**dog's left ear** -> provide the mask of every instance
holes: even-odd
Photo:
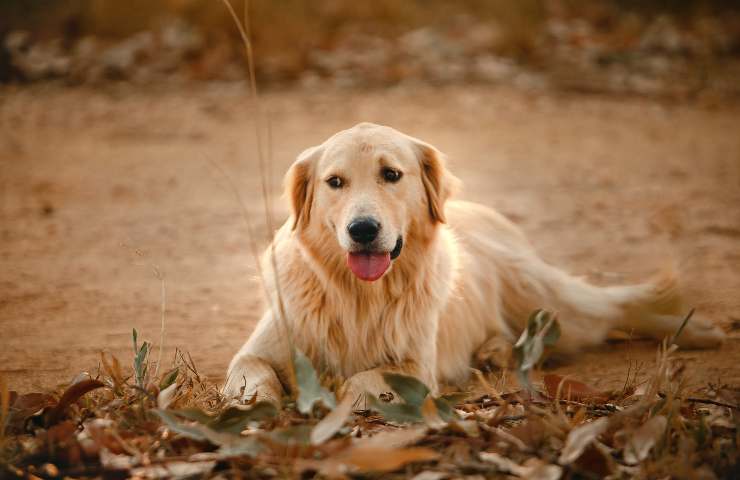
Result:
[[[316,146],[307,149],[300,154],[288,171],[285,177],[284,184],[285,193],[290,202],[292,213],[293,222],[292,229],[295,230],[299,225],[304,226],[308,224],[310,219],[311,206],[313,202],[313,184],[312,180],[315,163],[321,154],[322,146]]]
[[[421,167],[421,176],[427,197],[429,213],[433,222],[446,223],[444,207],[446,200],[459,188],[460,180],[450,173],[446,167],[446,163],[444,154],[430,144],[414,139],[414,145],[417,151]]]

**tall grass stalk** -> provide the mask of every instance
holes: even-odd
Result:
[[[267,240],[270,244],[269,251],[271,265],[273,272],[274,285],[277,304],[277,312],[279,324],[284,332],[288,347],[287,358],[292,358],[293,350],[293,340],[288,328],[283,299],[278,274],[274,245],[271,241],[274,230],[274,218],[272,206],[272,199],[267,187],[272,176],[269,172],[271,162],[266,158],[263,131],[267,130],[268,142],[271,138],[271,127],[266,123],[257,87],[253,49],[249,33],[249,3],[245,0],[243,20],[240,20],[229,0],[222,0],[239,32],[244,46],[249,78],[249,86],[251,99],[256,111],[255,120],[255,131],[259,170],[264,209]],[[294,367],[292,361],[288,361],[291,390],[295,390],[296,383]],[[266,283],[266,277],[259,267],[262,284]],[[259,258],[255,259],[259,266]],[[273,149],[269,148],[270,154]]]

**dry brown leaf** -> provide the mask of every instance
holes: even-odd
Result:
[[[527,480],[557,480],[561,478],[563,472],[561,467],[559,465],[549,464],[537,458],[529,458],[522,467],[524,470],[520,476]]]
[[[414,443],[423,438],[427,430],[427,427],[415,427],[411,428],[406,428],[382,431],[367,439],[360,442],[363,446],[387,448],[401,448]]]
[[[562,450],[558,462],[562,465],[567,465],[577,460],[586,448],[600,435],[608,428],[608,419],[603,417],[594,421],[580,425],[571,430],[566,439],[565,445]]]
[[[426,470],[414,476],[411,480],[442,480],[449,477],[450,473],[434,471]]]
[[[600,391],[584,383],[566,378],[555,374],[546,374],[543,379],[548,396],[553,399],[558,398],[581,402],[607,402],[611,396],[609,392]]]
[[[55,399],[51,395],[39,393],[30,393],[22,395],[10,395],[11,398],[15,396],[15,400],[10,402],[9,414],[9,427],[17,429],[21,429],[28,418],[55,404]]]
[[[483,461],[494,464],[499,471],[503,473],[509,473],[528,480],[558,480],[562,475],[562,469],[559,465],[548,464],[536,458],[530,458],[523,466],[495,452],[481,452],[480,457]]]
[[[47,418],[47,424],[52,425],[58,422],[63,416],[67,408],[88,392],[105,386],[106,385],[97,380],[87,379],[89,380],[83,380],[72,385],[63,393],[59,401],[49,412]]]
[[[440,456],[436,451],[423,447],[395,448],[387,448],[363,445],[361,446],[352,447],[339,456],[335,457],[334,461],[351,467],[358,472],[388,472],[396,470],[409,463],[435,460]]]
[[[343,425],[352,412],[353,398],[347,394],[340,403],[317,424],[313,428],[310,435],[310,440],[313,445],[318,445],[323,443],[332,437]]]
[[[650,451],[665,433],[667,425],[667,420],[665,416],[661,415],[657,415],[649,420],[628,436],[628,439],[624,449],[624,459],[627,464],[636,464],[646,459]]]
[[[197,478],[206,477],[216,466],[216,461],[203,461],[195,462],[177,461],[167,462],[168,463],[149,465],[149,466],[133,468],[130,472],[132,477],[146,479],[174,479]]]
[[[576,461],[575,464],[577,468],[595,475],[599,478],[605,478],[614,472],[615,468],[614,461],[606,450],[608,447],[596,443],[588,446]]]
[[[428,395],[423,402],[421,410],[422,416],[426,424],[431,428],[436,429],[443,429],[447,424],[440,416],[436,405],[432,396]]]

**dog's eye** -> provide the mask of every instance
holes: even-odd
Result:
[[[332,189],[338,189],[342,187],[344,182],[343,182],[341,178],[336,176],[332,176],[327,179],[326,182]]]
[[[386,167],[382,169],[382,176],[385,181],[392,183],[399,181],[403,174],[399,171],[391,168]]]

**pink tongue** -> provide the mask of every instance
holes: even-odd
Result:
[[[388,268],[390,264],[390,253],[348,253],[347,264],[351,271],[359,278],[366,281],[374,281],[381,277]]]

